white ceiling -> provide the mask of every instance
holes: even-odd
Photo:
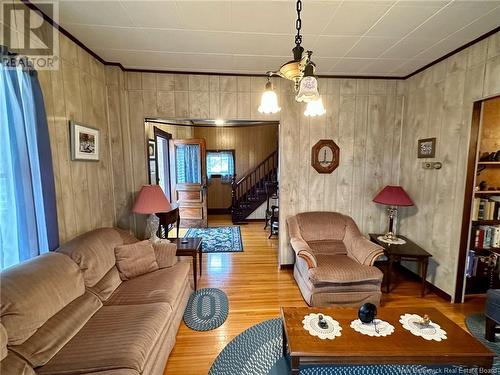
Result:
[[[60,2],[60,24],[83,43],[106,61],[117,62],[128,68],[208,72],[245,73],[258,73],[278,69],[281,64],[292,59],[291,49],[294,45],[295,14],[295,0],[234,1],[130,1],[126,0],[104,1],[64,1]],[[302,22],[303,48],[314,50],[313,59],[317,65],[319,74],[338,75],[369,75],[404,76],[493,29],[500,26],[500,0],[454,0],[416,0],[386,1],[382,0],[360,1],[355,0],[333,1],[303,0]]]

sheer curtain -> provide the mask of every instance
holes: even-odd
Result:
[[[56,209],[51,155],[48,131],[42,95],[35,71],[20,68],[6,67],[1,63],[0,80],[0,250],[0,270],[50,250],[55,249],[58,245]]]
[[[177,183],[201,183],[200,159],[199,156],[200,152],[199,145],[185,144],[187,145],[182,145],[176,146],[177,179]]]

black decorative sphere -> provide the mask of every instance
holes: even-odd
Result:
[[[377,309],[375,305],[371,303],[365,303],[359,308],[358,312],[358,316],[360,320],[364,323],[371,323],[375,318],[377,314]]]

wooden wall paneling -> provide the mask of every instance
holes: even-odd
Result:
[[[324,210],[324,193],[325,175],[317,172],[311,165],[311,149],[320,139],[324,139],[325,134],[326,120],[326,116],[318,116],[316,117],[311,117],[306,125],[309,129],[309,136],[308,153],[305,154],[307,163],[307,169],[303,171],[303,175],[308,175],[309,179],[308,183],[309,189],[309,193],[307,197],[310,212],[311,211],[320,211]],[[304,109],[304,103],[300,106]]]
[[[89,190],[87,176],[87,162],[77,161],[71,161],[70,169],[72,177],[73,189],[73,195],[72,199],[77,217],[76,224],[76,234],[80,234],[88,231],[92,229],[89,198]],[[63,75],[63,82],[65,95],[66,113],[66,123],[65,127],[69,130],[68,120],[82,121],[82,103],[80,87],[80,83],[78,69],[71,64],[63,60],[61,64]]]
[[[311,167],[310,160],[311,156],[310,133],[311,127],[309,117],[301,116],[296,119],[298,126],[298,139],[303,141],[296,143],[295,152],[297,154],[295,159],[296,167],[299,172],[299,177],[296,183],[297,185],[297,200],[295,209],[296,213],[301,212],[310,211],[309,201],[310,193],[310,169],[316,173],[316,171]],[[303,104],[297,104],[299,113],[302,114],[303,110]]]
[[[328,79],[327,82],[327,95],[325,95],[325,100],[324,104],[327,109],[326,117],[325,136],[326,139],[333,139],[338,145],[339,127],[339,114],[340,92],[340,80]],[[325,183],[324,206],[326,210],[336,211],[337,186],[338,172],[334,171],[333,173],[325,176]],[[340,152],[340,161],[343,158],[342,149]]]

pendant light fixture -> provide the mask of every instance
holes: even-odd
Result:
[[[312,51],[307,51],[306,55],[303,54],[304,49],[301,45],[302,41],[301,29],[302,23],[301,17],[302,5],[302,0],[296,0],[296,7],[297,15],[296,26],[297,33],[295,36],[295,46],[292,50],[293,54],[293,60],[289,61],[281,66],[279,70],[275,71],[268,71],[268,82],[265,90],[262,96],[259,112],[264,113],[276,113],[279,109],[276,94],[272,89],[270,82],[270,77],[274,75],[293,81],[296,95],[295,98],[297,102],[304,102],[309,104],[305,112],[305,116],[316,116],[324,114],[326,112],[322,103],[318,88],[318,83],[315,74],[315,69],[316,65],[311,60]],[[265,112],[264,108],[270,108],[271,102],[275,103],[276,111]]]
[[[266,85],[265,90],[262,96],[260,105],[258,109],[260,113],[268,114],[275,113],[279,112],[281,109],[278,104],[278,101],[276,93],[273,88],[272,83],[269,75]]]

